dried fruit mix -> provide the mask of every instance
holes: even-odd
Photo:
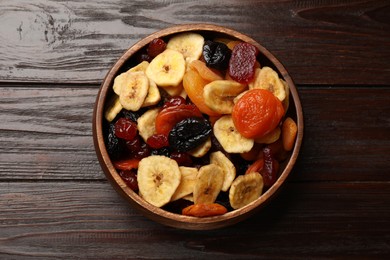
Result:
[[[206,39],[200,34],[192,32],[177,34],[168,39],[155,38],[139,55],[142,61],[127,71],[116,76],[113,86],[113,95],[107,103],[104,113],[107,123],[105,139],[107,149],[115,167],[126,184],[148,202],[154,205],[176,213],[197,217],[206,217],[220,215],[247,205],[260,197],[263,192],[274,184],[279,174],[279,165],[293,148],[296,136],[296,122],[285,115],[288,108],[289,87],[276,71],[266,66],[262,67],[258,61],[259,51],[254,45],[236,40],[222,39]]]

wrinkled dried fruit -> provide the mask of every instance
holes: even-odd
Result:
[[[195,118],[187,118],[183,120],[176,124],[170,132],[168,137],[169,143],[172,147],[178,151],[188,151],[196,147],[206,141],[210,134],[212,130],[210,123],[206,119],[200,118]]]
[[[198,217],[209,217],[213,216],[222,215],[226,213],[227,211],[226,207],[216,203],[211,203],[213,204],[197,204],[191,205],[183,209],[182,212],[183,215]]]
[[[153,58],[155,57],[159,54],[163,52],[166,48],[167,44],[162,39],[158,38],[154,39],[149,43],[147,50],[147,54],[151,57]]]
[[[168,139],[169,138],[165,135],[161,134],[154,134],[147,139],[147,143],[150,147],[154,149],[158,149],[169,146]]]
[[[120,155],[123,150],[123,146],[119,139],[115,134],[115,124],[111,123],[108,127],[108,132],[106,142],[107,151],[110,156],[116,157],[120,156]]]
[[[133,140],[137,134],[138,130],[137,129],[137,124],[129,119],[125,118],[120,118],[116,121],[115,126],[115,135],[119,138],[126,140]]]
[[[129,188],[136,192],[138,191],[138,187],[137,176],[135,172],[133,171],[128,170],[124,170],[119,172],[120,177],[122,178]]]
[[[253,80],[255,74],[256,64],[256,59],[259,51],[254,45],[247,43],[243,42],[237,44],[234,48],[230,59],[228,69],[228,73],[232,79],[238,82],[243,84],[247,84]]]
[[[213,68],[221,70],[223,70],[227,69],[231,55],[231,51],[224,43],[218,42],[214,42],[209,40],[205,42],[203,49],[203,56],[207,66]]]

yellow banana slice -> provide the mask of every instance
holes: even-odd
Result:
[[[276,142],[279,138],[281,134],[281,129],[280,127],[276,127],[276,128],[264,136],[260,137],[261,138],[256,138],[254,139],[255,143],[264,144],[270,144]]]
[[[258,74],[253,83],[253,84],[250,85],[250,89],[257,88],[269,90],[271,92],[281,101],[282,101],[286,98],[285,88],[278,75],[276,71],[269,67],[263,67]]]
[[[111,122],[123,108],[119,100],[119,96],[115,94],[113,94],[113,95],[108,101],[106,106],[104,115],[106,120],[109,122]]]
[[[155,134],[155,121],[158,114],[160,110],[159,108],[155,108],[147,111],[142,115],[138,118],[137,123],[139,134],[143,139],[146,142],[148,138],[154,134]]]
[[[289,105],[289,87],[287,83],[287,82],[282,79],[281,80],[282,84],[283,83],[286,95],[286,96],[282,103],[285,113],[287,113]]]
[[[149,80],[144,72],[139,71],[137,72],[129,72],[127,75],[126,80],[123,84],[120,90],[119,100],[122,106],[127,110],[136,111],[140,109],[147,95],[149,87]]]
[[[167,49],[158,55],[153,59],[149,65],[146,70],[146,74],[148,78],[152,80],[160,87],[174,87],[180,84],[183,78],[186,69],[185,62],[183,55],[179,52],[171,49]]]
[[[160,92],[156,84],[151,80],[149,80],[149,87],[147,95],[142,105],[142,107],[145,107],[155,105],[161,100],[161,97]]]
[[[211,140],[209,137],[207,140],[197,147],[187,152],[192,156],[198,158],[203,157],[210,149],[212,145]]]
[[[128,70],[130,72],[134,72],[141,71],[145,72],[148,66],[149,66],[149,62],[147,61],[143,61],[137,65],[133,67]]]
[[[247,86],[234,81],[226,80],[217,80],[211,82],[204,87],[203,94],[204,100],[206,105],[212,110],[221,114],[231,114],[233,109],[234,103],[233,101],[235,97],[248,88]]]
[[[214,203],[222,187],[224,179],[224,174],[222,168],[217,165],[213,164],[202,166],[199,170],[196,180],[193,193],[194,199],[194,204],[209,204]]]
[[[254,201],[259,198],[262,193],[263,187],[264,185],[262,176],[257,172],[252,172],[247,174],[238,176],[233,182],[230,188],[229,193],[229,198],[230,204],[234,209],[238,209],[243,207]]]
[[[192,33],[190,32],[188,33],[181,33],[176,35],[171,38],[170,39],[167,44],[167,49],[170,49],[178,51],[183,54],[184,58],[187,63],[189,63],[194,60],[198,60],[201,56],[203,51],[204,39],[202,35],[196,33]]]
[[[161,207],[170,202],[172,197],[180,183],[181,179],[181,173],[178,165],[176,161],[164,156],[153,155],[142,159],[139,163],[137,177],[140,196],[151,204],[157,207]]]
[[[232,183],[236,176],[236,169],[234,165],[222,152],[218,151],[217,152],[211,153],[210,156],[210,162],[211,164],[215,164],[221,167],[224,173],[224,181],[221,190],[223,191],[227,191],[230,187]]]
[[[196,182],[196,178],[198,173],[198,168],[180,166],[179,168],[181,173],[181,180],[179,185],[176,190],[171,199],[171,201],[174,201],[184,197],[193,193],[194,187]]]
[[[254,144],[254,140],[243,137],[238,131],[235,127],[232,119],[231,115],[225,115],[218,119],[215,123],[213,127],[214,134],[217,139],[226,152],[231,153],[240,153],[247,152],[251,150]]]

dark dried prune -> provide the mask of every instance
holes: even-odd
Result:
[[[123,117],[129,119],[134,122],[136,123],[138,118],[140,117],[140,114],[137,112],[130,111],[123,109],[121,113],[121,117]]]
[[[204,45],[203,48],[203,56],[207,66],[211,68],[214,68],[219,70],[223,70],[227,69],[231,55],[231,50],[223,43],[207,40]]]
[[[117,157],[119,157],[124,149],[123,141],[118,138],[115,133],[115,125],[116,124],[112,123],[108,125],[108,130],[106,138],[105,137],[107,151],[109,155],[116,158]]]
[[[172,147],[178,151],[183,152],[193,149],[203,143],[210,136],[212,129],[211,125],[207,119],[201,118],[190,117],[182,120],[176,124],[170,132],[168,137],[169,143]]]

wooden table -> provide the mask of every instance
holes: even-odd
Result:
[[[232,259],[243,258],[343,258],[390,258],[390,1],[166,1],[52,0],[24,1],[1,0],[0,8],[0,259],[57,259],[190,258]],[[252,218],[231,227],[210,231],[185,231],[163,226],[146,219],[128,205],[113,189],[107,181],[98,163],[93,146],[91,126],[93,105],[102,80],[110,67],[127,48],[148,34],[172,24],[206,22],[230,27],[253,37],[277,56],[287,68],[297,85],[304,111],[305,129],[304,141],[299,159],[285,188],[271,204]]]

